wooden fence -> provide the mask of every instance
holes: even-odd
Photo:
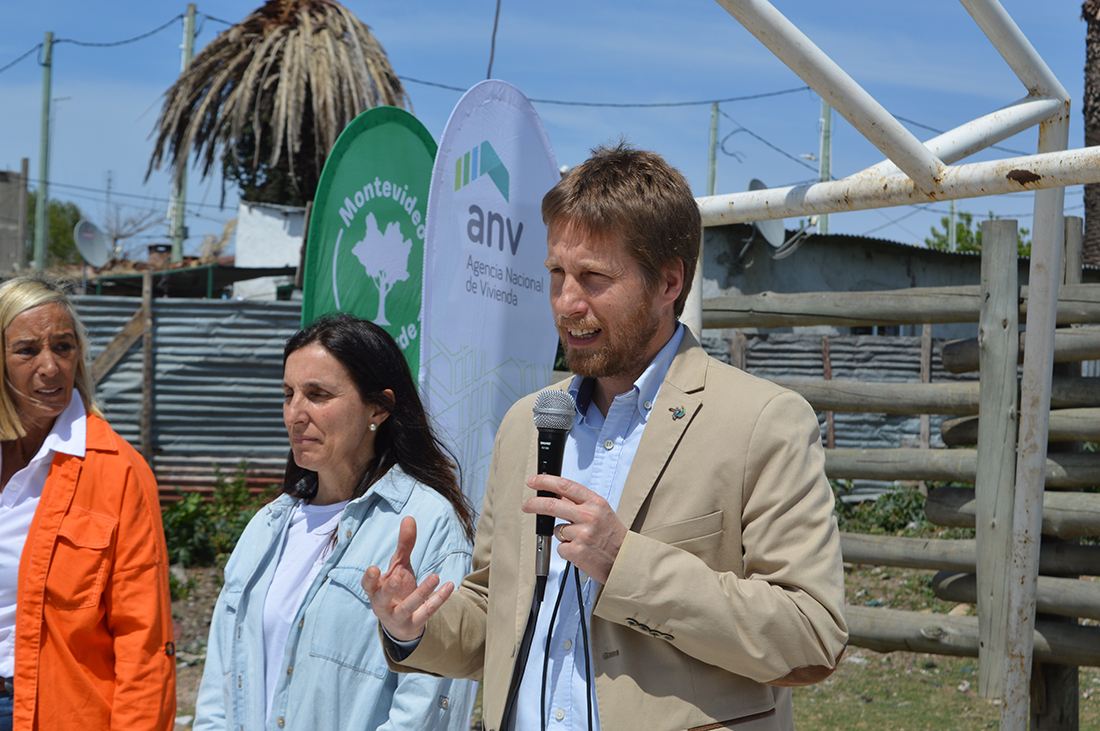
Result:
[[[977,383],[871,383],[831,380],[825,368],[822,380],[786,380],[782,384],[802,394],[819,412],[847,411],[953,416],[941,427],[945,444],[976,449],[835,449],[826,444],[826,470],[830,479],[914,480],[970,484],[974,487],[940,487],[929,492],[925,513],[935,525],[975,528],[976,540],[926,540],[842,534],[845,562],[932,570],[935,594],[944,600],[977,604],[978,617],[938,615],[859,606],[846,608],[852,644],[882,652],[900,650],[979,657],[979,695],[1000,699],[1004,687],[1008,577],[1015,484],[1019,363],[1023,345],[1019,327],[1027,317],[1027,287],[1018,287],[1015,221],[984,222],[981,285],[853,293],[760,294],[709,299],[703,305],[703,328],[762,328],[821,325],[924,325],[926,336],[934,323],[978,322],[978,339],[944,345],[943,368],[953,372],[980,370]],[[1100,379],[1082,378],[1067,367],[1052,382],[1051,412],[1034,641],[1032,713],[1034,728],[1055,728],[1042,718],[1077,718],[1077,666],[1100,666],[1100,584],[1077,577],[1100,575],[1100,546],[1073,543],[1082,536],[1100,536],[1100,494],[1081,491],[1100,487],[1100,454],[1078,449],[1080,442],[1100,442]],[[1080,284],[1081,218],[1066,218],[1066,278],[1059,295],[1054,359],[1058,364],[1100,358],[1100,329],[1081,326],[1100,323],[1100,286]]]

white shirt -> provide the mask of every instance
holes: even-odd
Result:
[[[270,711],[282,666],[282,661],[293,620],[306,593],[329,552],[334,531],[349,500],[328,505],[318,506],[299,503],[290,519],[285,541],[265,600],[263,620],[266,696],[266,708]]]
[[[59,452],[82,458],[85,454],[86,436],[86,416],[85,407],[78,391],[74,389],[69,405],[56,419],[53,427],[36,454],[26,466],[14,474],[0,493],[0,677],[14,676],[14,653],[18,572],[21,554],[43,491],[55,453]]]

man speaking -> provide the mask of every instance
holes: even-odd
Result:
[[[419,586],[407,563],[416,525],[403,523],[401,543],[386,573],[371,566],[362,582],[383,628],[391,668],[483,680],[485,729],[739,729],[792,729],[789,687],[819,682],[834,670],[847,641],[840,547],[816,416],[800,396],[708,357],[679,320],[695,269],[701,235],[699,209],[684,178],[658,155],[623,145],[598,149],[545,196],[541,210],[548,230],[550,302],[573,379],[554,387],[572,394],[577,410],[565,442],[560,476],[539,473],[534,394],[513,405],[498,429],[470,575],[456,588],[428,575]],[[544,603],[535,600],[536,514],[554,516],[555,528]]]

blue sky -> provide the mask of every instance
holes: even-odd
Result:
[[[802,157],[819,153],[820,98],[743,28],[714,0],[556,0],[550,4],[502,0],[492,75],[514,85],[535,102],[561,165],[581,163],[592,146],[622,137],[659,152],[686,175],[697,196],[706,193],[711,101],[795,91],[720,105],[717,192],[742,192],[753,177],[775,187],[817,179],[816,162]],[[183,2],[116,0],[96,4],[73,0],[7,1],[0,19],[0,169],[18,170],[23,157],[29,158],[32,181],[38,178],[42,70],[35,54],[16,61],[53,31],[51,197],[74,201],[94,223],[105,218],[109,175],[112,207],[125,205],[124,213],[165,209],[170,186],[164,170],[144,180],[162,95],[179,73]],[[1024,89],[962,7],[957,2],[900,3],[877,0],[774,2],[792,21],[922,140],[958,125],[1023,97]],[[434,85],[464,89],[486,78],[496,0],[405,0],[383,3],[348,0],[344,3],[373,29],[410,94],[414,112],[437,140],[462,92]],[[1085,29],[1078,0],[1004,0],[1004,6],[1073,97],[1070,147],[1083,146],[1082,100]],[[919,244],[949,208],[945,202],[919,209],[903,208],[832,215],[830,230]],[[197,251],[203,233],[217,232],[236,212],[237,192],[229,189],[222,209],[220,179],[202,181],[194,170],[189,176],[187,254]],[[883,156],[838,115],[833,118],[833,177],[840,178],[878,162]],[[199,1],[197,50],[262,3],[257,0]],[[959,209],[983,217],[990,210],[1030,228],[1032,198],[1026,194],[958,202]],[[989,151],[974,160],[1034,153],[1037,135],[1032,129],[1000,144],[1010,151]],[[1066,215],[1083,215],[1081,187],[1067,189]],[[143,40],[116,46],[79,45],[125,41],[168,24],[167,28]],[[664,107],[601,107],[588,104],[684,104]],[[156,229],[145,242],[163,241],[163,229]]]

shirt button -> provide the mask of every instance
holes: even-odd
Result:
[[[646,401],[643,405],[644,409],[648,411],[652,409],[652,402],[650,401]]]
[[[285,723],[285,718],[281,717],[277,719],[277,724],[279,727],[283,727]]]
[[[563,643],[563,648],[568,651],[571,647],[571,640],[567,640]]]
[[[613,449],[614,445],[614,444],[613,440],[609,439],[604,442],[604,449],[609,450]]]
[[[346,531],[346,537],[350,540],[352,537],[352,532],[350,529]]]
[[[293,669],[292,667],[288,667],[286,673],[288,676],[292,674]]]
[[[564,719],[565,714],[563,710],[560,709],[555,712],[555,716],[556,720],[560,721]]]

